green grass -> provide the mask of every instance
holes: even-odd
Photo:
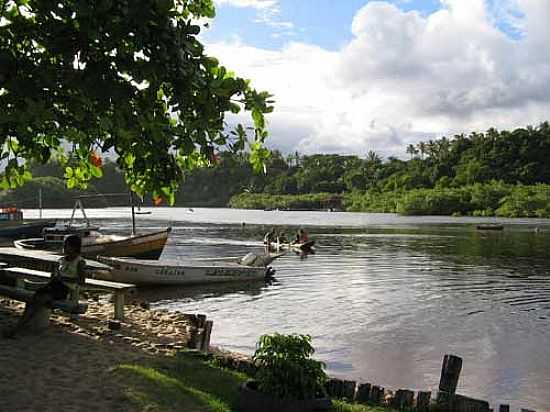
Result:
[[[156,359],[147,364],[121,364],[114,371],[124,388],[127,397],[137,410],[147,412],[169,412],[174,411],[197,412],[238,412],[238,386],[248,378],[244,374],[217,367],[211,363],[192,355],[183,353],[173,358]],[[382,408],[359,405],[353,405],[340,401],[335,401],[331,412],[388,412]]]
[[[333,403],[333,407],[331,412],[391,412],[392,410],[380,407],[369,406],[365,405],[357,404],[350,404],[346,402],[338,400],[334,400]]]

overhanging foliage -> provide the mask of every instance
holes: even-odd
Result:
[[[214,162],[216,148],[223,147],[238,151],[249,147],[251,163],[260,170],[268,153],[263,146],[267,133],[264,114],[272,111],[269,93],[255,91],[246,80],[238,77],[219,64],[216,59],[207,55],[197,36],[201,29],[196,20],[214,17],[213,0],[101,0],[93,1],[71,0],[0,0],[0,132],[1,156],[7,167],[0,181],[2,188],[16,187],[31,178],[23,160],[45,162],[57,154],[66,163],[65,176],[69,187],[82,186],[93,176],[102,176],[101,163],[96,152],[116,152],[118,164],[132,190],[141,195],[147,192],[174,202],[174,195],[184,171]],[[251,114],[253,127],[249,128],[239,124],[233,131],[227,133],[226,112],[238,113],[243,109]],[[253,136],[248,140],[248,128]]]

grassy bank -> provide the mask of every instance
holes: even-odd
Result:
[[[174,358],[157,358],[146,364],[123,364],[115,368],[113,372],[121,383],[124,388],[126,395],[135,406],[136,410],[165,412],[172,411],[201,412],[238,412],[238,386],[248,378],[246,375],[218,367],[211,362],[186,352],[181,352]],[[340,401],[336,401],[331,412],[381,412],[390,410],[381,408],[347,403]]]
[[[455,215],[550,218],[550,185],[539,184],[530,186],[520,185],[510,185],[499,182],[491,182],[484,184],[477,184],[459,187],[440,187],[433,189],[396,190],[389,192],[372,191],[366,192],[351,192],[343,195],[343,203],[345,211],[362,212],[398,213],[405,215]],[[230,207],[262,209],[268,208],[293,209],[298,209],[307,205],[312,206],[325,203],[335,196],[327,193],[306,195],[282,195],[250,194],[247,193],[232,197]],[[310,207],[314,209],[324,209],[321,207]]]

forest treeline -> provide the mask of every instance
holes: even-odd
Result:
[[[275,150],[267,164],[267,174],[255,174],[248,162],[246,153],[221,152],[216,166],[189,171],[176,197],[176,206],[227,206],[249,208],[318,209],[338,206],[343,209],[355,211],[392,212],[407,214],[452,214],[550,217],[550,142],[550,124],[545,122],[535,127],[518,128],[512,131],[488,130],[484,133],[463,134],[420,142],[407,148],[409,158],[405,160],[394,157],[383,159],[375,152],[369,150],[364,157],[322,154],[310,155],[291,154],[286,156]],[[36,194],[40,186],[48,189],[43,192],[44,207],[70,207],[76,192],[65,189],[63,181],[63,170],[55,163],[33,167],[33,181],[15,191],[1,193],[0,198],[2,205],[13,201],[24,207],[34,207],[23,203],[36,202]],[[96,193],[126,192],[127,188],[114,163],[106,162],[103,167],[104,178],[93,180],[87,192]],[[113,200],[104,200],[94,204],[100,206],[113,205]]]

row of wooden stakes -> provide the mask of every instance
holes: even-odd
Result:
[[[488,401],[476,399],[462,395],[456,393],[463,362],[461,357],[453,355],[444,355],[439,386],[436,397],[432,397],[432,392],[428,391],[415,392],[408,389],[400,389],[394,392],[379,385],[368,383],[358,383],[354,381],[331,378],[326,382],[325,388],[328,395],[332,398],[341,398],[349,401],[374,405],[386,406],[401,411],[436,412],[510,412],[510,406],[506,404],[500,404],[498,409],[492,409]],[[206,319],[205,315],[198,315],[186,314],[193,326],[194,331],[188,346],[208,355],[213,322]],[[229,354],[211,354],[221,366],[240,371],[254,376],[256,369],[250,358],[240,357],[234,357]],[[520,412],[537,412],[529,409],[521,409]]]
[[[433,396],[431,391],[422,391],[416,392],[406,389],[400,389],[396,391],[391,391],[379,385],[368,383],[359,383],[355,381],[330,378],[326,383],[325,388],[328,395],[332,398],[340,398],[352,402],[390,407],[396,410],[414,412],[511,412],[510,406],[506,404],[499,405],[498,409],[492,409],[487,401],[456,394],[457,387],[462,366],[462,359],[452,355],[445,355],[443,362],[438,392]],[[246,373],[252,376],[256,369],[249,358],[238,357],[225,353],[223,354],[211,354],[219,365]],[[521,412],[536,412],[529,409],[521,409]]]
[[[439,388],[436,396],[432,398],[432,392],[414,391],[406,389],[400,389],[394,392],[386,389],[381,386],[365,383],[358,384],[354,381],[342,380],[333,378],[328,380],[326,387],[328,395],[333,398],[344,398],[350,401],[390,407],[402,411],[433,412],[495,412],[510,412],[510,406],[506,404],[501,404],[498,409],[492,409],[487,401],[456,394],[456,390],[462,367],[462,358],[452,355],[444,355]],[[536,412],[528,409],[521,409],[521,412]]]

